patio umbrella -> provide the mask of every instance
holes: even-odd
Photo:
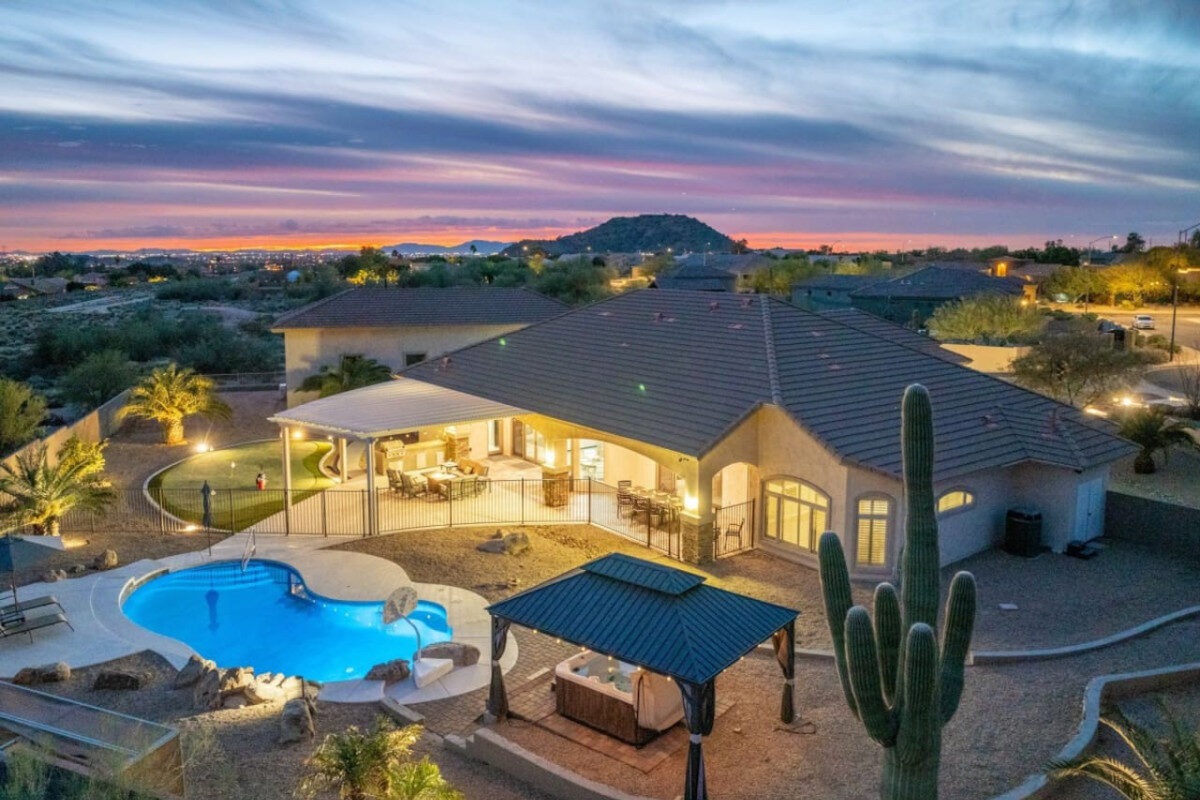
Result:
[[[33,542],[26,538],[17,536],[13,534],[0,535],[0,569],[9,573],[13,597],[13,603],[17,603],[16,570],[33,567],[46,559],[55,551],[53,547]]]
[[[415,624],[407,616],[417,607],[418,597],[414,588],[410,586],[402,586],[394,591],[385,601],[382,615],[384,624],[389,624],[403,618],[412,628],[416,637],[416,649],[413,656],[414,666],[418,660],[421,648],[420,633]]]
[[[200,490],[202,497],[202,525],[207,529],[211,528],[213,523],[211,503],[211,496],[214,491],[210,486],[206,480]]]

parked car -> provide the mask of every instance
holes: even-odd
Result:
[[[1134,329],[1145,330],[1151,330],[1155,329],[1155,323],[1154,318],[1150,315],[1142,314],[1134,316],[1132,326]]]

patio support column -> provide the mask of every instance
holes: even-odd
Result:
[[[291,502],[292,492],[292,475],[290,470],[292,429],[288,426],[282,426],[281,430],[282,440],[282,473],[283,477],[285,530],[290,533],[292,526],[292,506]]]
[[[795,640],[795,619],[772,635],[772,643],[776,659],[780,666],[784,676],[784,683],[780,718],[783,723],[790,724],[794,719]]]
[[[347,450],[347,439],[344,437],[338,437],[337,443],[338,453],[338,467],[339,477],[342,483],[349,481],[349,466]]]
[[[378,533],[377,522],[377,505],[375,463],[375,439],[366,439],[366,465],[367,473],[366,488],[368,501],[367,506],[367,534],[373,536]]]
[[[487,704],[487,712],[494,718],[499,720],[507,717],[509,708],[505,685],[500,663],[506,649],[510,621],[501,617],[491,616],[491,675],[489,693]]]
[[[685,724],[689,733],[689,743],[683,796],[684,800],[708,800],[705,769],[702,747],[703,736],[711,734],[715,718],[715,682],[711,680],[703,684],[696,684],[678,680],[683,702]]]
[[[687,563],[702,564],[710,562],[714,556],[714,540],[711,490],[713,470],[697,464],[695,469],[685,472],[685,487],[684,510],[680,516],[680,531],[681,559]]]

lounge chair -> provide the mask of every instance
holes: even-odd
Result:
[[[73,628],[64,614],[60,613],[31,617],[26,617],[22,615],[0,620],[0,640],[24,633],[28,633],[31,641],[33,641],[32,632],[39,629],[49,627],[60,623],[66,624],[73,632]]]
[[[22,615],[24,612],[47,607],[55,607],[60,612],[66,613],[55,596],[49,595],[20,601],[14,603],[10,601],[0,604],[0,620]]]
[[[413,498],[424,495],[428,492],[428,481],[424,476],[411,474],[406,472],[400,472],[401,493],[406,497]]]

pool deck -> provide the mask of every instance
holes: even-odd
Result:
[[[401,586],[413,586],[421,599],[441,604],[454,631],[453,641],[476,645],[481,653],[480,664],[459,668],[419,690],[411,679],[386,687],[379,681],[356,680],[327,683],[322,690],[321,699],[336,702],[372,702],[388,696],[404,704],[443,699],[486,686],[490,679],[490,618],[486,611],[487,600],[474,593],[457,587],[412,582],[402,568],[391,561],[364,554],[323,549],[341,541],[341,537],[287,537],[258,534],[254,543],[254,558],[282,562],[298,570],[311,592],[337,600],[382,601]],[[131,622],[120,609],[123,597],[137,583],[163,571],[173,571],[220,561],[240,561],[246,553],[248,534],[239,534],[214,545],[210,556],[207,548],[158,560],[142,560],[107,571],[51,583],[34,583],[19,588],[20,599],[52,595],[58,599],[75,631],[61,624],[33,632],[33,642],[25,634],[0,641],[0,675],[11,676],[24,667],[63,661],[74,668],[105,662],[146,650],[156,651],[178,669],[195,652],[183,642],[153,633]],[[511,636],[501,667],[506,673],[517,660],[517,645]]]

